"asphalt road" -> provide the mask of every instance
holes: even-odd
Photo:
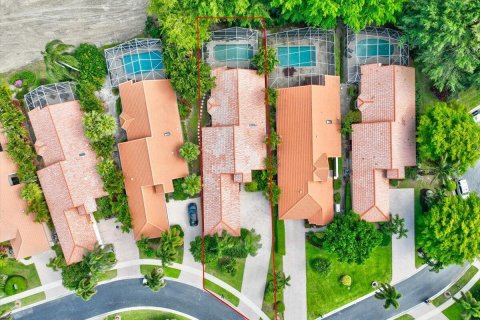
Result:
[[[383,307],[384,300],[379,300],[372,296],[333,315],[325,318],[329,320],[384,320],[409,309],[421,303],[428,298],[438,293],[458,277],[463,268],[460,266],[455,265],[447,268],[438,273],[430,272],[428,267],[422,270],[413,276],[400,283],[395,286],[398,292],[402,294],[402,298],[399,301],[400,305],[399,309],[390,308],[386,311]]]
[[[234,311],[217,300],[208,293],[189,285],[173,281],[167,281],[167,286],[156,293],[152,292],[149,288],[143,287],[140,279],[131,279],[112,282],[97,287],[98,292],[90,301],[86,302],[73,294],[31,308],[14,314],[14,319],[42,320],[46,319],[53,320],[82,320],[122,308],[143,306],[162,307],[179,311],[201,320],[235,320],[243,318]]]

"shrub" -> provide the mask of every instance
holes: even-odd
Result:
[[[346,135],[351,133],[352,131],[352,124],[361,122],[361,115],[360,111],[356,110],[352,111],[353,110],[349,110],[345,116],[342,121],[341,130],[342,135]]]
[[[343,275],[340,279],[340,283],[345,286],[350,287],[352,283],[352,278],[348,275]]]
[[[334,195],[334,201],[336,204],[340,203],[341,199],[341,196],[339,192],[336,192]]]
[[[251,181],[253,182],[246,183],[245,186],[245,191],[250,192],[254,192],[258,191],[258,182],[256,181]]]
[[[100,218],[106,219],[111,218],[114,214],[113,210],[112,209],[112,205],[109,196],[105,196],[96,200],[97,204],[97,208],[96,215]]]
[[[330,273],[331,269],[331,263],[328,259],[322,258],[318,257],[320,258],[315,258],[310,261],[310,264],[313,270],[323,275],[327,275]]]
[[[353,99],[356,99],[358,95],[358,89],[356,85],[350,85],[348,88],[348,92],[349,96]]]
[[[382,243],[381,241],[380,246],[385,247],[390,245],[392,237],[392,235],[387,233],[382,233],[383,237],[382,235]]]
[[[118,97],[116,101],[116,112],[119,117],[122,112],[122,108],[121,97]]]
[[[74,55],[77,60],[79,64],[79,68],[80,72],[79,79],[82,80],[87,81],[94,85],[95,91],[100,89],[103,85],[104,79],[107,73],[106,63],[103,52],[93,44],[81,43],[75,51]]]
[[[192,197],[200,193],[201,189],[201,181],[200,177],[195,174],[192,174],[184,178],[183,182],[181,185],[182,188],[185,193]]]
[[[27,288],[27,281],[24,277],[17,275],[12,275],[14,276],[9,276],[6,282],[5,281],[5,286],[4,290],[7,296],[16,294],[25,291]]]
[[[101,113],[104,112],[104,106],[101,100],[96,97],[95,93],[96,89],[95,85],[87,81],[83,80],[78,82],[77,83],[75,93],[78,99],[81,106],[81,110],[85,112],[96,111]]]
[[[96,152],[97,156],[102,158],[107,159],[111,158],[112,154],[115,144],[115,139],[113,135],[109,135],[111,136],[106,136],[102,138],[103,139],[91,143],[92,149]]]
[[[179,114],[181,119],[184,120],[188,118],[190,114],[192,109],[191,106],[184,103],[179,103],[179,107],[178,105],[179,110]]]
[[[417,174],[418,168],[416,167],[406,167],[405,171],[405,175],[407,179],[415,180],[417,178]]]
[[[268,97],[268,102],[269,106],[276,108],[277,106],[278,92],[276,89],[272,88],[268,88],[268,93],[267,91]]]
[[[183,238],[184,238],[184,232],[181,226],[177,224],[176,225],[172,225],[170,228],[170,229],[174,229],[178,230],[179,234],[180,237]]]
[[[105,159],[100,162],[97,166],[97,170],[102,179],[104,183],[104,189],[110,194],[117,194],[122,193],[124,189],[123,180],[123,176],[116,166],[112,159]]]
[[[334,190],[338,190],[341,189],[342,185],[342,181],[339,179],[334,179],[333,186],[334,186]]]
[[[322,248],[323,243],[325,239],[325,233],[323,232],[318,232],[310,231],[308,232],[307,233],[307,240],[313,245],[319,248]]]
[[[399,184],[399,180],[395,179],[391,179],[390,181],[389,179],[390,185],[390,186],[397,187]]]
[[[277,52],[276,48],[268,47],[267,52],[266,70],[265,67],[265,50],[263,46],[262,46],[256,55],[254,55],[251,61],[252,65],[257,69],[257,73],[260,75],[267,73],[271,73],[276,66],[279,62],[277,58]]]
[[[446,181],[446,185],[445,186],[448,191],[455,191],[456,187],[456,185],[455,181],[451,180],[447,180],[449,181]]]
[[[218,266],[221,271],[225,273],[229,274],[233,276],[236,274],[237,270],[237,264],[235,259],[231,257],[227,256],[223,257],[218,258]]]
[[[200,150],[199,146],[191,142],[185,142],[180,148],[179,150],[180,156],[188,162],[191,162],[196,160],[200,154]]]
[[[160,30],[156,22],[156,18],[152,16],[147,16],[147,18],[145,22],[145,27],[144,32],[148,37],[155,38],[160,38]]]
[[[173,180],[174,191],[171,195],[174,200],[185,200],[189,198],[189,195],[185,193],[182,186],[184,180],[182,177],[181,179],[177,179]]]
[[[276,304],[277,312],[281,314],[283,314],[285,311],[285,305],[282,300],[276,302]]]
[[[21,80],[22,82],[22,88],[26,88],[27,90],[37,84],[37,77],[35,73],[29,70],[24,70],[14,73],[9,79],[9,83],[13,85],[14,85],[17,80]]]
[[[114,135],[116,131],[116,123],[115,119],[111,116],[104,113],[100,113],[96,111],[86,112],[82,120],[84,127],[84,131],[85,135],[91,142],[95,142],[99,141],[108,136]]]

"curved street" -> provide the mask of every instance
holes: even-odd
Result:
[[[244,319],[240,315],[219,301],[208,293],[197,288],[175,281],[167,281],[167,286],[156,293],[141,285],[141,279],[130,279],[110,282],[97,287],[98,292],[90,301],[86,302],[73,294],[29,308],[14,314],[14,319],[41,320],[45,319],[56,320],[81,320],[123,308],[147,306],[167,308],[178,311],[199,319],[217,320],[231,320]]]

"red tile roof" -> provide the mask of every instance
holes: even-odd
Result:
[[[142,235],[152,238],[159,237],[161,233],[169,228],[165,199],[165,193],[174,192],[172,180],[188,176],[188,165],[178,152],[183,143],[183,137],[175,92],[172,87],[169,80],[146,80],[139,82],[127,82],[120,84],[119,89],[123,108],[121,116],[122,127],[126,130],[129,141],[118,144],[125,179],[125,183],[132,220],[135,239],[139,239]]]
[[[266,146],[264,142],[266,134],[266,120],[264,100],[264,79],[253,70],[217,68],[212,72],[216,79],[216,86],[212,91],[208,104],[208,111],[212,118],[212,127],[202,127],[203,191],[205,230],[206,234],[213,234],[224,230],[234,235],[240,235],[240,183],[251,182],[251,171],[265,169],[264,160],[266,156]]]
[[[93,223],[91,213],[97,210],[96,199],[106,195],[103,189],[103,184],[96,170],[96,155],[84,135],[82,121],[83,114],[77,101],[72,101],[45,107],[41,109],[37,108],[28,113],[36,138],[35,148],[44,161],[45,167],[37,172],[67,264],[81,261],[86,250],[92,250],[97,240],[92,224]]]
[[[324,225],[332,221],[334,213],[333,186],[333,181],[329,174],[328,158],[341,157],[340,110],[340,81],[338,76],[325,76],[325,85],[315,85],[278,89],[277,112],[277,130],[281,137],[282,141],[278,148],[278,180],[279,186],[282,191],[279,200],[279,219],[308,219],[311,224]]]
[[[413,68],[401,66],[383,66],[375,64],[361,66],[361,72],[360,95],[357,101],[358,107],[362,114],[362,123],[353,125],[352,144],[352,190],[353,210],[362,216],[366,221],[385,221],[389,219],[389,179],[405,179],[405,167],[416,166],[415,124],[415,72]]]

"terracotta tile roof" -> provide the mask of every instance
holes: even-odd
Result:
[[[353,125],[352,144],[352,190],[353,210],[362,216],[365,220],[374,222],[388,220],[389,216],[389,179],[405,179],[405,167],[416,166],[415,124],[415,72],[413,68],[400,66],[383,66],[375,64],[361,66],[361,73],[360,94],[357,104],[362,114],[362,123]]]
[[[333,181],[329,174],[328,158],[341,157],[340,110],[340,81],[338,76],[325,76],[325,85],[315,85],[278,89],[277,112],[277,130],[283,141],[278,147],[278,180],[279,186],[282,191],[279,200],[279,218],[284,219],[308,219],[311,224],[324,225],[332,221],[334,213],[333,186]]]
[[[46,167],[38,171],[38,175],[67,264],[75,263],[82,260],[85,250],[92,250],[97,240],[92,224],[93,223],[91,214],[97,209],[95,200],[106,195],[103,189],[103,184],[96,170],[96,155],[84,135],[82,121],[83,114],[77,101],[72,101],[45,107],[41,109],[37,108],[28,113],[36,138],[35,146],[38,153],[42,155]]]
[[[266,146],[264,142],[266,134],[266,120],[264,98],[264,79],[253,70],[217,68],[212,72],[216,79],[216,86],[212,91],[208,104],[208,111],[212,118],[212,127],[202,127],[203,190],[205,233],[212,234],[225,230],[233,235],[240,235],[240,183],[251,182],[251,171],[265,169],[264,160],[266,156]]]
[[[139,82],[126,82],[119,85],[122,107],[121,117],[122,127],[126,130],[129,141],[118,144],[129,205],[133,223],[134,235],[136,239],[140,239],[142,234],[152,238],[159,237],[161,233],[169,228],[165,199],[165,193],[174,192],[172,180],[188,176],[188,165],[179,155],[178,151],[183,143],[183,134],[181,128],[176,95],[169,80],[146,80]]]
[[[9,176],[17,172],[17,166],[8,156],[6,150],[7,139],[0,126],[0,144],[3,149],[0,153],[0,242],[6,241],[10,241],[16,258],[20,259],[34,255],[49,250],[50,245],[43,225],[38,223],[34,222],[34,215],[27,215],[26,204],[21,198],[20,194],[23,184],[14,185],[10,185],[9,180]]]

